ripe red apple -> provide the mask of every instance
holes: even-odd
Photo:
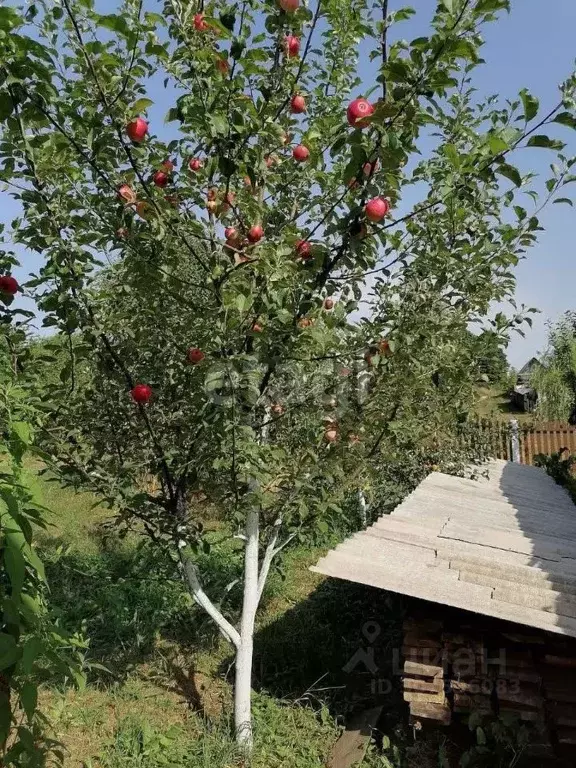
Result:
[[[252,243],[256,243],[261,240],[264,235],[264,231],[261,225],[253,225],[249,230],[247,234],[248,239]]]
[[[304,261],[309,260],[312,256],[312,249],[311,245],[308,241],[302,240],[298,240],[296,243],[296,251],[299,257],[303,259]]]
[[[378,343],[378,350],[379,354],[386,356],[390,355],[392,353],[391,350],[389,341],[386,339],[381,339]]]
[[[298,114],[306,112],[306,102],[304,97],[299,94],[295,94],[292,98],[290,104],[292,114]]]
[[[278,3],[281,9],[288,13],[294,12],[298,9],[299,5],[299,0],[279,0]]]
[[[334,305],[334,301],[330,298],[326,298],[323,303],[323,305],[324,309],[329,311],[333,309]]]
[[[195,365],[201,362],[205,358],[205,354],[198,348],[190,348],[187,352],[187,361],[191,364]]]
[[[143,118],[139,117],[127,124],[126,128],[126,132],[131,141],[137,143],[141,143],[148,132],[148,123]]]
[[[306,161],[309,157],[310,153],[309,149],[303,145],[299,145],[293,149],[293,158],[298,162],[302,162]]]
[[[167,173],[163,171],[156,171],[153,175],[153,182],[155,186],[162,188],[166,187],[169,181],[169,177]]]
[[[125,239],[129,236],[129,232],[127,228],[122,227],[117,229],[115,234],[118,239]]]
[[[175,163],[171,160],[170,159],[166,159],[161,165],[161,169],[167,173],[171,173],[175,168]]]
[[[202,167],[202,161],[198,158],[191,158],[189,161],[189,168],[192,172],[196,172],[200,170]]]
[[[329,443],[331,443],[336,442],[336,441],[338,437],[338,433],[336,428],[330,428],[325,431],[324,436],[325,440]]]
[[[297,36],[291,35],[286,35],[284,43],[284,49],[287,56],[291,58],[297,56],[300,50],[300,40]]]
[[[137,384],[131,389],[130,393],[133,400],[137,403],[141,404],[145,404],[149,402],[152,396],[152,390],[150,386],[146,384]]]
[[[193,20],[194,27],[196,31],[203,32],[207,31],[209,28],[209,24],[205,21],[204,14],[200,13],[196,13]]]
[[[258,333],[262,332],[263,328],[262,327],[259,323],[255,321],[252,325],[251,327],[251,331],[255,333]]]
[[[378,158],[372,162],[366,162],[363,167],[363,172],[365,176],[371,176],[377,171],[378,167]]]
[[[19,285],[17,281],[13,276],[9,275],[0,276],[0,292],[9,295],[13,296],[17,293],[19,289]]]
[[[356,128],[365,128],[369,123],[367,119],[374,113],[374,106],[364,98],[359,98],[352,101],[348,107],[347,112],[348,124]]]
[[[374,198],[367,203],[365,207],[365,214],[368,219],[373,222],[380,222],[386,215],[390,208],[388,201],[382,198]]]
[[[229,64],[227,58],[223,56],[218,56],[216,62],[216,66],[219,72],[223,75],[227,75],[229,68]]]
[[[132,188],[127,184],[123,184],[118,187],[117,193],[119,197],[127,204],[134,204],[136,201],[136,194]]]
[[[226,240],[231,243],[235,241],[238,241],[239,237],[239,233],[235,227],[226,227],[224,233]]]

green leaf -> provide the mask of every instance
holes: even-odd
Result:
[[[20,554],[31,567],[36,571],[38,576],[44,581],[45,575],[43,563],[28,542],[21,527],[10,513],[7,505],[4,499],[0,499],[0,526],[4,535],[6,549],[13,549]]]
[[[37,706],[38,696],[38,692],[37,685],[32,682],[26,682],[22,687],[20,694],[20,700],[29,722],[31,722],[33,718]]]
[[[442,4],[447,11],[451,14],[453,13],[454,9],[454,0],[441,0]]]
[[[25,561],[20,551],[13,547],[6,547],[4,554],[4,562],[10,581],[12,592],[12,597],[15,599],[19,598],[24,582],[26,567]]]
[[[572,200],[568,198],[562,197],[563,198],[558,198],[553,201],[554,204],[560,203],[569,204],[572,208],[574,204]]]
[[[565,143],[542,134],[540,134],[531,137],[528,141],[527,146],[532,147],[536,147],[547,148],[557,150],[561,150],[565,147]]]
[[[4,93],[0,93],[0,121],[6,120],[12,113],[13,109],[13,105],[12,100],[10,96],[7,92],[2,92]]]
[[[497,167],[497,172],[510,180],[519,188],[522,184],[522,179],[518,169],[511,165],[507,163],[503,163]]]
[[[28,637],[23,647],[22,656],[20,667],[21,672],[26,675],[32,673],[34,662],[39,655],[42,648],[42,640],[38,635],[33,635]]]
[[[128,29],[125,17],[113,14],[98,16],[97,19],[98,25],[110,30],[117,32],[124,36],[128,33]]]
[[[539,110],[539,100],[530,94],[527,89],[522,89],[519,94],[524,108],[524,115],[526,122],[532,120],[537,114]]]
[[[506,141],[505,141],[499,136],[495,135],[491,135],[488,140],[490,151],[495,155],[497,155],[504,151],[506,151],[509,147]]]
[[[13,665],[19,658],[21,653],[21,649],[17,645],[13,636],[5,633],[0,633],[0,670],[4,670]]]
[[[31,432],[30,425],[25,422],[13,422],[11,425],[12,432],[17,438],[22,443],[27,446],[31,443]]]
[[[147,98],[141,98],[134,103],[131,108],[131,112],[136,115],[139,115],[146,111],[154,103],[151,99]]]
[[[575,129],[576,129],[576,117],[568,112],[562,112],[557,115],[553,120],[553,122]]]

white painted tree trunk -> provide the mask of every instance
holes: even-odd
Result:
[[[251,750],[253,742],[251,706],[251,686],[255,620],[259,599],[259,514],[257,510],[250,510],[247,516],[245,532],[244,592],[239,644],[236,655],[235,690],[235,725],[237,742],[247,751]]]

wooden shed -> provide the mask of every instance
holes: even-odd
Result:
[[[566,492],[539,468],[495,460],[475,469],[476,477],[464,478],[432,472],[391,514],[381,517],[373,526],[353,536],[321,558],[313,571],[418,598],[417,607],[406,620],[403,646],[404,696],[413,719],[434,720],[448,725],[459,714],[477,710],[496,713],[511,712],[535,727],[535,745],[544,753],[576,745],[576,520],[576,507]]]

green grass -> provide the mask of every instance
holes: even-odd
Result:
[[[483,418],[495,419],[505,421],[511,419],[515,419],[524,424],[530,424],[534,423],[534,414],[524,412],[520,410],[512,403],[508,394],[498,388],[482,387],[477,389],[476,398],[476,413]]]
[[[89,641],[88,662],[97,664],[89,669],[86,689],[42,690],[41,707],[53,724],[55,735],[65,746],[65,768],[244,768],[246,762],[235,750],[231,723],[233,658],[230,649],[191,600],[169,558],[135,537],[120,542],[102,535],[101,524],[110,516],[91,496],[63,489],[32,466],[29,471],[38,501],[51,508],[53,526],[40,543],[51,589],[51,606],[60,623],[72,630],[82,630]],[[255,747],[251,768],[311,768],[324,766],[350,710],[384,703],[380,749],[371,749],[362,764],[363,768],[431,768],[442,764],[446,738],[441,732],[416,738],[406,726],[399,679],[391,667],[392,648],[399,646],[403,601],[380,590],[320,577],[308,569],[337,538],[321,546],[295,549],[285,555],[281,570],[272,574],[259,617],[256,636],[253,685]],[[366,646],[365,623],[376,621],[380,629],[375,658],[381,678],[393,680],[392,691],[383,698],[367,685],[371,679],[345,671],[346,664],[358,649]],[[203,564],[210,575],[206,588],[215,594],[239,572],[241,551],[232,538],[221,550],[214,549]],[[241,594],[233,588],[222,608],[232,620],[237,615]],[[222,538],[222,529],[211,535]]]

